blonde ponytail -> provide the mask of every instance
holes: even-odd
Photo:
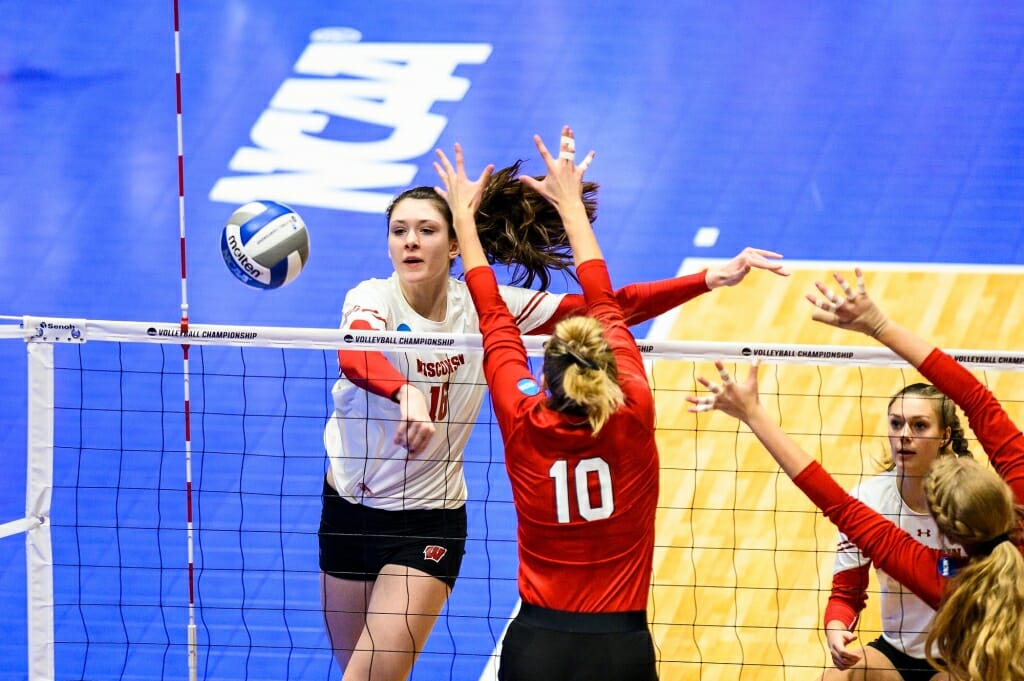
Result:
[[[565,319],[558,324],[546,348],[544,359],[544,377],[551,393],[549,406],[558,411],[587,417],[595,437],[612,414],[624,404],[624,397],[618,382],[617,365],[600,323],[592,317],[579,316]]]
[[[965,547],[970,560],[953,579],[937,612],[926,643],[930,662],[956,679],[967,681],[987,681],[994,679],[1024,681],[1024,658],[1020,653],[1024,648],[1024,559],[1014,542],[1021,539],[1021,511],[1005,481],[973,459],[966,457],[941,457],[934,462],[924,486],[930,509],[942,534]],[[932,659],[930,652],[934,645],[940,659]]]

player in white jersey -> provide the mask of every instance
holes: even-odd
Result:
[[[925,643],[936,611],[881,569],[877,569],[883,634],[863,647],[854,643],[856,636],[852,633],[867,598],[868,575],[872,562],[840,532],[834,571],[832,591],[824,616],[827,639],[835,667],[822,675],[822,681],[838,681],[845,679],[923,681],[939,681],[944,678],[927,662]],[[858,485],[849,494],[890,520],[923,545],[961,554],[962,549],[945,541],[928,509],[923,488],[924,477],[936,457],[947,455],[970,456],[965,436],[953,403],[931,384],[915,383],[904,388],[891,398],[889,405],[890,466],[888,470]]]
[[[425,348],[414,352],[384,352],[384,356],[404,379],[426,397],[428,412],[435,431],[424,449],[411,458],[406,447],[395,440],[404,424],[399,404],[387,397],[371,393],[342,375],[332,389],[335,411],[325,431],[325,444],[330,457],[334,486],[342,498],[378,509],[402,510],[461,507],[467,499],[461,456],[452,456],[452,452],[463,452],[482,403],[484,380],[480,353]],[[359,321],[361,328],[429,333],[479,333],[478,317],[465,283],[450,277],[447,283],[447,315],[437,322],[420,316],[404,298],[397,273],[388,278],[363,281],[345,297],[342,328],[350,328]],[[501,292],[523,333],[529,333],[553,318],[564,296],[503,285]],[[367,420],[373,419],[373,428],[367,429]]]
[[[466,489],[462,466],[463,452],[486,391],[479,355],[428,348],[411,352],[338,351],[341,375],[333,390],[335,409],[325,428],[324,440],[330,461],[319,533],[322,598],[325,621],[335,655],[346,681],[406,678],[453,586],[461,564],[466,538]],[[479,333],[476,313],[464,283],[449,275],[459,251],[447,202],[431,187],[417,187],[400,194],[388,209],[388,250],[395,272],[387,280],[373,279],[359,284],[345,298],[342,329]],[[513,281],[547,288],[552,270],[568,270],[573,259],[556,209],[540,195],[522,189],[516,164],[491,176],[476,222],[490,261],[515,267]],[[615,293],[629,323],[645,321],[711,289],[738,284],[753,267],[787,275],[776,253],[748,248],[722,266],[679,278],[627,286]],[[557,321],[586,309],[582,295],[562,295],[508,286],[501,292],[523,333],[550,333]],[[583,192],[590,220],[594,217],[596,184],[585,182]]]

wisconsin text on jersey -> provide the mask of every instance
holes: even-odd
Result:
[[[429,377],[435,377],[442,376],[454,373],[458,368],[466,363],[465,357],[462,353],[439,361],[431,362],[425,362],[421,359],[417,358],[417,372],[422,375]]]

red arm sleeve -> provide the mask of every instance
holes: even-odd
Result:
[[[812,462],[794,478],[794,482],[808,497],[873,563],[912,591],[933,608],[937,608],[942,596],[943,582],[937,571],[937,562],[941,554],[938,550],[925,547],[886,518],[845,492],[817,462]]]
[[[961,407],[968,419],[969,424],[988,456],[994,468],[1013,490],[1017,501],[1024,504],[1024,436],[1019,429],[1010,419],[995,396],[965,368],[954,359],[939,349],[934,349],[921,365],[919,369],[922,374]]]
[[[600,259],[585,261],[577,269],[589,313],[600,321],[604,328],[606,337],[612,348],[618,368],[620,386],[629,401],[639,413],[645,414],[644,419],[652,428],[654,420],[653,401],[640,352],[624,318],[624,313],[612,288],[605,261]]]
[[[870,564],[865,565],[835,573],[833,577],[831,593],[826,606],[823,621],[824,625],[836,620],[843,622],[848,630],[852,631],[867,601],[867,590],[869,583]]]
[[[379,352],[347,350],[338,350],[339,367],[342,374],[355,385],[377,395],[392,399],[397,390],[409,381],[393,366],[383,353]],[[369,324],[361,320],[357,320],[348,328],[373,330]]]
[[[705,280],[706,270],[700,272],[658,281],[629,284],[614,292],[614,297],[622,311],[626,324],[633,325],[649,320],[704,293],[709,291]],[[589,314],[585,296],[577,294],[570,294],[563,297],[554,315],[546,323],[529,333],[534,334],[550,334],[559,320],[572,316]]]
[[[492,404],[503,435],[508,432],[508,420],[516,414],[520,403],[532,396],[529,386],[537,386],[529,367],[526,350],[523,345],[520,331],[501,296],[493,270],[488,266],[478,266],[468,271],[464,277],[478,313],[484,348],[484,371],[491,394]]]

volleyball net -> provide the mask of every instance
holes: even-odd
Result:
[[[321,615],[316,531],[326,462],[321,433],[332,408],[330,390],[337,375],[336,350],[413,349],[435,344],[480,353],[479,337],[272,327],[191,325],[185,335],[177,324],[26,318],[19,324],[0,325],[0,344],[25,344],[26,363],[7,363],[6,383],[25,385],[26,481],[23,517],[0,518],[0,540],[8,553],[24,548],[25,570],[18,603],[4,609],[10,632],[3,646],[30,678],[184,678],[221,679],[325,679],[338,677]],[[721,414],[689,414],[685,397],[697,389],[696,375],[716,376],[710,362],[721,357],[743,376],[750,358],[763,358],[761,395],[783,426],[848,488],[877,472],[886,447],[887,400],[899,389],[921,377],[884,348],[640,341],[656,398],[662,471],[650,613],[662,679],[810,679],[829,663],[820,624],[830,585],[836,534],[745,429]],[[515,521],[497,426],[486,401],[465,456],[470,534],[461,577],[414,670],[412,679],[493,679],[495,649],[517,604]],[[955,351],[955,355],[982,375],[1015,418],[1020,417],[1022,355],[1012,353]],[[860,626],[864,642],[878,629],[877,605],[871,604]],[[539,356],[544,338],[525,338],[530,355]]]

